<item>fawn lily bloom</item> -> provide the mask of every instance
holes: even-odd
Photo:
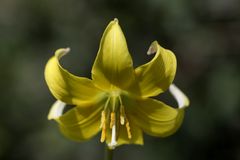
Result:
[[[114,148],[119,145],[124,144],[143,144],[143,132],[153,136],[162,137],[168,136],[174,133],[180,127],[184,114],[184,108],[189,105],[189,99],[172,83],[175,76],[176,68],[176,60],[174,54],[169,50],[162,48],[156,41],[151,44],[147,54],[155,54],[154,58],[149,62],[134,69],[132,59],[129,53],[124,35],[120,27],[117,19],[113,19],[107,27],[102,37],[98,53],[92,68],[92,79],[76,76],[70,73],[60,65],[59,60],[71,50],[68,48],[56,50],[55,54],[48,62],[45,69],[45,78],[48,86],[51,92],[57,100],[53,105],[49,112],[48,119],[55,119],[59,125],[60,129],[65,136],[73,140],[82,141],[89,139],[101,131],[100,142],[106,142],[110,148]],[[178,108],[173,108],[162,102],[155,99],[151,98],[169,89],[178,102]],[[67,104],[75,106],[65,113],[63,111]]]

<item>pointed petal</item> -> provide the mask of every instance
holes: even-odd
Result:
[[[168,136],[172,134],[178,129],[182,122],[184,115],[184,110],[182,109],[176,109],[171,107],[167,105],[162,102],[152,99],[148,98],[149,99],[140,100],[135,103],[132,104],[132,116],[135,120],[135,121],[143,130],[145,132],[148,134],[153,136],[164,137]]]
[[[155,53],[156,53],[153,59],[149,62],[143,65],[136,68],[135,71],[137,78],[139,82],[139,86],[142,94],[142,97],[146,97],[155,96],[163,92],[168,89],[169,86],[172,82],[175,76],[176,68],[176,59],[174,54],[169,50],[162,48],[156,41],[151,44],[147,54],[149,55]]]
[[[126,40],[120,26],[119,27],[118,21],[116,18],[115,20],[110,22],[103,34],[101,41],[99,50],[92,69],[92,78],[95,84],[100,88],[107,90],[113,89],[117,87],[123,89],[124,89],[128,88],[130,84],[134,81],[134,72],[132,60],[128,50]]]
[[[60,100],[65,103],[70,104],[81,105],[87,103],[91,103],[95,100],[99,98],[101,91],[94,86],[91,80],[86,78],[80,77],[78,77],[70,73],[61,66],[59,62],[59,59],[63,56],[69,52],[69,48],[65,48],[67,49],[60,49],[55,52],[55,56],[54,56],[50,59],[46,65],[45,70],[45,79],[50,90],[55,97],[55,98]]]
[[[77,106],[71,109],[67,112],[63,114],[64,115],[58,114],[60,115],[53,118],[58,122],[59,126],[60,129],[65,136],[70,139],[77,141],[82,141],[90,139],[92,137],[98,133],[100,129],[100,117],[101,113],[100,113],[103,108],[102,105],[97,105],[93,106],[89,106],[84,108],[83,107],[79,107]],[[49,115],[54,115],[53,112],[54,110],[58,112],[60,109],[61,111],[61,105],[53,105],[53,107],[50,111]]]

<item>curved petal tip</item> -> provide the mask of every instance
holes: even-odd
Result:
[[[56,57],[60,58],[70,52],[71,49],[68,47],[66,48],[61,48],[56,51],[55,54]]]
[[[178,104],[179,109],[181,109],[189,106],[190,102],[188,98],[176,85],[172,84],[171,84],[169,88],[170,93],[171,93],[176,100]]]
[[[61,116],[66,105],[67,104],[59,100],[57,100],[52,106],[49,112],[48,116],[48,120],[56,119],[60,117]]]
[[[119,20],[116,18],[115,17],[113,21],[116,23],[119,23]]]
[[[152,43],[149,48],[147,52],[147,55],[155,54],[157,52],[158,48],[158,43],[159,42],[156,41],[152,42]]]

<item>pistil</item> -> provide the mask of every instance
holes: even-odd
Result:
[[[117,146],[116,135],[116,124],[114,124],[112,128],[111,142],[107,145],[111,148],[112,149],[113,149]]]

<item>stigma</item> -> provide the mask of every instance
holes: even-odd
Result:
[[[132,137],[131,131],[130,124],[127,118],[126,111],[125,113],[125,108],[122,101],[120,94],[116,94],[116,92],[112,93],[114,94],[110,94],[110,95],[106,101],[104,108],[101,114],[101,122],[100,127],[102,131],[101,134],[100,142],[102,142],[102,143],[106,141],[107,144],[110,149],[113,149],[118,145],[117,140],[118,140],[120,127],[123,127],[126,133],[127,133],[128,139],[131,139]]]
[[[111,141],[108,145],[108,146],[110,149],[114,149],[117,145],[116,136],[116,125],[114,124],[111,130],[112,130],[111,139]]]

